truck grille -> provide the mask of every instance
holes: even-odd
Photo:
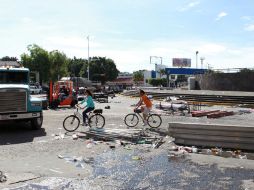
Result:
[[[27,94],[25,90],[21,89],[18,90],[14,89],[1,89],[0,92],[0,113],[20,112],[26,112],[27,106],[26,108],[27,102]]]

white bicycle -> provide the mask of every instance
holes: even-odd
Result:
[[[83,120],[83,116],[82,115],[79,111],[80,108],[76,106],[76,110],[73,115],[70,115],[65,118],[63,122],[63,127],[66,131],[71,132],[77,130],[80,125],[80,119],[81,121]],[[103,110],[101,109],[96,109],[91,112],[89,112],[88,119],[88,123],[89,127],[102,128],[104,127],[105,123],[105,119],[103,115],[102,114]]]

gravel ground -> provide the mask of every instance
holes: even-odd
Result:
[[[36,131],[32,131],[24,123],[16,123],[1,126],[0,131],[1,136],[0,141],[0,170],[4,172],[7,176],[7,182],[0,184],[0,188],[19,189],[54,189],[254,189],[254,184],[253,179],[254,161],[218,157],[210,155],[191,154],[175,158],[168,159],[168,149],[174,145],[169,137],[164,140],[166,141],[159,149],[154,149],[149,145],[131,145],[127,148],[122,146],[117,147],[113,151],[109,146],[116,143],[112,142],[107,143],[103,142],[88,148],[86,139],[81,138],[77,140],[73,140],[69,133],[67,135],[62,127],[62,122],[66,116],[72,114],[75,110],[68,108],[63,108],[56,110],[48,110],[44,111],[44,118],[43,129]],[[133,110],[132,104],[136,103],[137,99],[119,96],[106,103],[96,103],[97,108],[103,108],[109,104],[112,109],[105,109],[103,114],[106,119],[106,123],[105,128],[115,128],[126,129],[123,120],[125,115]],[[163,122],[161,129],[166,131],[168,122],[173,121],[230,124],[235,124],[253,126],[253,112],[249,114],[236,115],[217,119],[195,118],[187,116],[162,116]],[[81,157],[92,161],[80,165],[76,162],[64,158],[60,159],[58,155],[79,159]],[[240,108],[217,106],[215,107],[204,107],[201,109],[217,109],[237,111],[244,109]],[[60,135],[65,134],[64,139],[56,139],[55,135]],[[84,127],[80,127],[77,131],[84,131],[88,129]],[[142,128],[141,122],[137,128]]]

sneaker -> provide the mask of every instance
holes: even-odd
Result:
[[[88,126],[88,124],[87,123],[83,123],[80,125],[84,126]]]

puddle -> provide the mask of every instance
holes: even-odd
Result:
[[[34,182],[30,184],[16,189],[27,189],[31,188],[40,190],[45,189],[101,189],[105,190],[120,189],[137,189],[141,190],[150,189],[154,189],[158,190],[163,189],[211,189],[215,190],[224,189],[243,189],[242,186],[245,181],[253,180],[253,170],[249,170],[241,168],[219,168],[216,164],[210,165],[201,165],[191,162],[188,156],[174,157],[168,157],[168,152],[164,150],[160,150],[152,152],[145,150],[139,150],[137,149],[128,151],[124,149],[120,150],[111,150],[93,158],[81,159],[79,163],[88,164],[92,167],[91,174],[89,177],[83,179],[69,178],[46,178],[42,181],[37,183]],[[72,159],[74,158],[65,157],[61,157],[72,163],[78,162]]]
[[[173,188],[190,189],[190,184],[194,187],[201,189],[241,189],[242,180],[248,180],[253,179],[253,171],[237,168],[224,169],[218,168],[216,164],[211,166],[205,165],[201,166],[192,162],[186,157],[169,158],[166,152],[161,152],[160,154],[149,157],[142,157],[144,152],[135,150],[128,153],[122,154],[115,151],[110,151],[95,158],[93,165],[93,175],[88,179],[93,180],[96,184],[99,183],[103,186],[108,187],[108,189],[115,187],[113,184],[117,185],[121,189],[168,189],[168,187]],[[142,159],[133,159],[133,157],[140,157]]]

